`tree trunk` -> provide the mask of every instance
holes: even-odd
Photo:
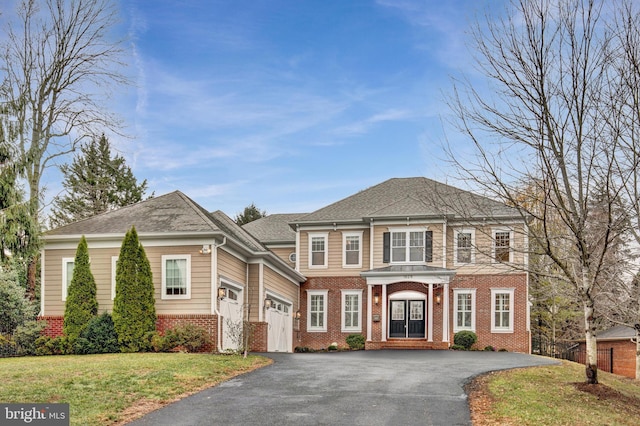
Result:
[[[636,365],[635,378],[636,380],[640,380],[640,327],[639,328],[636,324],[636,339],[635,337],[636,345]]]
[[[587,384],[598,384],[597,349],[597,343],[595,333],[595,326],[593,322],[594,318],[594,304],[593,300],[588,293],[583,293],[583,302],[585,322],[586,355],[585,367],[586,379]]]

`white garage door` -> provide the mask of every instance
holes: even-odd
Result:
[[[273,300],[271,308],[266,310],[266,319],[268,326],[268,352],[292,352],[292,334],[293,330],[292,326],[291,305],[277,300]]]
[[[228,288],[226,291],[226,297],[220,300],[220,304],[219,311],[222,318],[222,350],[227,351],[236,351],[242,347],[243,339],[243,325],[241,297],[241,292],[233,289]]]

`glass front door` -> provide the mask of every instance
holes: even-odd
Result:
[[[389,325],[389,338],[425,338],[425,305],[424,300],[390,300]]]

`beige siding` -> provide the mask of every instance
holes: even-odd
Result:
[[[270,247],[270,250],[275,254],[289,266],[292,268],[295,268],[295,264],[294,262],[290,262],[289,258],[290,254],[295,252],[295,247]]]
[[[299,287],[294,283],[286,279],[267,266],[265,266],[263,271],[264,277],[265,291],[271,291],[293,303],[291,314],[295,313],[299,309],[298,302],[298,295]]]
[[[234,281],[238,284],[245,285],[247,272],[246,271],[246,263],[227,252],[221,248],[218,251],[218,274]]]
[[[152,270],[156,301],[156,310],[157,314],[210,313],[211,263],[211,255],[202,255],[198,252],[202,245],[194,246],[149,247],[145,249]],[[179,299],[167,300],[161,300],[162,276],[162,256],[171,254],[180,255],[190,255],[191,263],[191,298],[186,300]],[[44,273],[45,289],[44,293],[45,315],[64,315],[64,303],[62,299],[62,259],[75,257],[75,250],[45,250]],[[113,302],[111,298],[112,274],[112,256],[118,256],[120,249],[95,249],[90,248],[89,252],[91,263],[91,270],[96,281],[98,303],[100,312],[112,310]]]
[[[300,271],[303,275],[316,277],[325,276],[349,276],[358,275],[361,271],[370,270],[369,241],[369,229],[341,229],[335,231],[331,230],[323,231],[301,232],[300,239]],[[362,232],[362,268],[343,267],[343,234],[347,232]],[[328,237],[328,268],[309,268],[309,233],[327,233]]]
[[[259,319],[259,310],[262,309],[262,304],[260,303],[259,286],[259,273],[260,265],[256,264],[249,264],[248,289],[249,317],[250,322],[257,322]]]

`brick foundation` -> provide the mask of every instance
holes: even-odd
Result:
[[[181,324],[193,324],[197,326],[202,327],[207,331],[211,341],[211,344],[205,346],[200,352],[211,352],[217,350],[216,344],[217,340],[217,316],[213,315],[199,314],[185,314],[181,315],[158,315],[156,321],[156,330],[163,335],[167,329],[171,329]],[[41,334],[54,338],[63,335],[63,316],[45,316],[43,317],[38,317],[38,321],[46,321],[47,325]]]
[[[252,333],[250,343],[250,351],[255,352],[267,352],[268,346],[268,324],[265,322],[251,322],[252,328]]]

